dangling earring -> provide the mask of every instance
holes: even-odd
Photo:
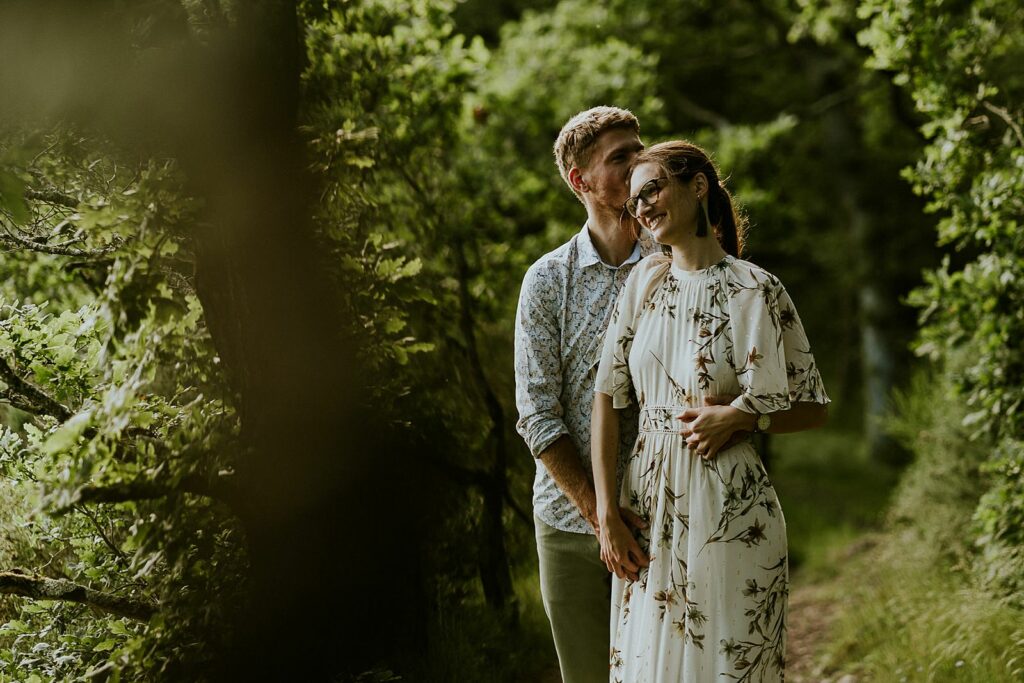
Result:
[[[708,232],[708,219],[706,205],[706,198],[703,199],[698,197],[697,227],[696,234],[699,237],[705,237]]]

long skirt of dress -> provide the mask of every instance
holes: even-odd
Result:
[[[785,523],[778,500],[757,453],[749,442],[737,444],[707,462],[688,450],[678,431],[677,410],[649,409],[642,411],[640,436],[626,469],[621,502],[650,523],[639,539],[651,562],[636,581],[613,579],[610,681],[621,683],[700,683],[716,681],[773,682],[785,678],[785,621],[788,592],[788,571]]]

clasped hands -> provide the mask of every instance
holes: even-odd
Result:
[[[595,526],[600,543],[601,550],[600,555],[608,570],[621,579],[627,578],[633,581],[638,580],[640,568],[649,566],[649,559],[629,527],[637,530],[646,529],[649,524],[629,508],[621,507],[611,515],[605,515],[601,523]]]
[[[744,421],[749,419],[749,415],[729,405],[736,396],[724,395],[705,397],[703,407],[686,409],[677,417],[682,423],[680,433],[685,439],[688,448],[706,460],[712,459],[720,452],[744,440],[747,436]]]

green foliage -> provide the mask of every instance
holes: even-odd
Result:
[[[887,428],[913,455],[913,461],[903,473],[889,509],[889,522],[892,527],[917,538],[924,548],[932,548],[940,559],[947,563],[962,564],[968,561],[973,551],[972,516],[987,483],[981,468],[990,445],[982,441],[969,441],[962,423],[967,411],[949,373],[936,370],[918,372],[908,388],[896,394],[894,416],[888,421]]]
[[[1019,342],[1024,334],[1024,241],[1020,224],[1024,215],[1024,139],[1021,129],[1024,82],[1018,66],[1024,58],[1024,12],[1016,1],[1000,0],[936,5],[914,0],[872,0],[862,3],[860,14],[871,21],[860,37],[873,51],[873,66],[895,72],[894,81],[907,87],[927,119],[922,129],[930,142],[916,167],[906,172],[917,192],[929,198],[929,209],[939,214],[939,242],[953,246],[961,253],[927,276],[925,285],[913,293],[909,301],[920,308],[922,328],[917,349],[951,373],[968,408],[962,422],[972,443],[988,446],[984,469],[991,482],[976,512],[982,556],[978,573],[1003,590],[1018,593],[1024,582],[1024,563],[1020,561],[1021,495],[1024,491],[1020,443],[1024,436],[1024,351]]]
[[[584,216],[581,205],[558,174],[551,148],[563,124],[577,112],[605,103],[631,109],[641,121],[641,133],[645,136],[664,130],[654,59],[609,30],[617,20],[607,7],[584,1],[568,0],[545,12],[527,11],[520,21],[503,26],[501,40],[467,100],[463,139],[460,143],[460,176],[475,200],[467,220],[475,229],[474,239],[480,241],[481,270],[489,275],[480,285],[484,299],[496,307],[493,316],[503,336],[509,334],[522,275],[532,262],[579,230]],[[512,362],[506,357],[503,374],[508,374]]]
[[[544,613],[535,563],[523,563],[515,587],[522,616],[521,627],[511,632],[495,612],[482,605],[479,597],[467,604],[442,606],[436,620],[431,626],[431,640],[435,645],[432,656],[409,673],[408,681],[471,681],[483,683],[497,683],[514,680],[543,680],[541,669],[548,669],[557,662],[550,638],[550,626]]]
[[[973,363],[962,351],[951,354],[941,365],[918,371],[909,387],[896,395],[894,414],[886,428],[914,454],[891,496],[885,531],[862,539],[844,553],[842,560],[833,562],[837,575],[829,597],[841,607],[838,619],[830,628],[830,641],[818,666],[821,673],[854,675],[881,680],[932,681],[1014,681],[1024,673],[1024,612],[977,581],[971,569],[977,555],[977,541],[983,542],[986,556],[997,547],[1009,555],[982,559],[992,585],[1019,572],[1018,558],[1011,549],[1021,547],[1017,539],[995,544],[978,537],[974,516],[981,500],[1001,490],[999,474],[989,472],[993,447],[991,437],[968,438],[974,428],[963,425],[969,410],[955,381],[961,369]],[[1010,505],[981,507],[995,512],[988,521],[994,528],[1014,521],[1006,510],[1019,507],[1019,497]]]
[[[359,334],[370,336],[368,364],[382,380],[381,395],[398,396],[407,390],[411,375],[392,366],[407,364],[411,355],[435,350],[437,329],[427,330],[412,321],[437,314],[452,304],[450,286],[439,290],[434,284],[451,272],[434,248],[445,243],[452,224],[438,219],[438,197],[452,181],[449,169],[466,82],[487,55],[479,42],[467,45],[461,37],[452,35],[447,3],[393,1],[346,4],[307,22],[307,68],[304,75],[306,128],[316,164],[324,182],[319,221],[331,250],[326,254],[333,270],[340,263],[339,281],[350,290],[350,314],[358,319]]]
[[[984,471],[994,482],[982,497],[974,518],[979,532],[977,543],[982,548],[981,569],[981,580],[1014,599],[1019,607],[1024,605],[1024,525],[1024,444],[1019,441],[1007,439],[1002,441],[989,462],[984,465]]]
[[[231,442],[237,427],[228,392],[190,280],[191,263],[185,229],[195,213],[173,164],[157,161],[139,163],[103,141],[60,128],[22,143],[33,152],[18,171],[30,179],[29,220],[4,227],[25,246],[4,262],[0,312],[0,360],[41,395],[6,380],[1,391],[21,412],[9,413],[0,435],[0,467],[9,496],[3,512],[9,528],[20,530],[0,558],[4,570],[21,567],[129,599],[161,603],[161,613],[147,624],[91,614],[85,604],[8,600],[4,609],[10,620],[0,632],[0,657],[11,675],[67,679],[90,671],[117,671],[122,680],[143,680],[164,667],[171,671],[188,657],[203,658],[202,648],[216,647],[220,616],[207,594],[238,595],[240,547],[234,519],[209,499],[184,494],[179,487],[190,476],[211,480],[231,474]],[[149,501],[128,495],[121,505],[94,508],[93,491],[143,485],[166,492]],[[58,244],[57,254],[36,253]]]
[[[41,483],[44,496],[13,498],[4,516],[38,519],[29,537],[12,544],[0,567],[49,568],[48,573],[118,595],[159,603],[159,612],[147,624],[133,625],[130,639],[102,618],[84,618],[86,607],[13,601],[9,606],[25,629],[0,635],[0,656],[15,673],[65,677],[96,667],[125,679],[198,677],[205,661],[229,639],[225,610],[243,606],[245,554],[236,519],[214,498],[183,491],[228,486],[239,457],[235,405],[193,289],[192,240],[198,215],[173,162],[138,161],[92,136],[57,130],[39,144],[22,135],[2,158],[27,162],[4,165],[6,217],[16,226],[24,178],[37,198],[59,187],[56,203],[43,198],[29,203],[25,247],[5,263],[4,317],[0,326],[0,353],[19,376],[44,389],[53,405],[25,400],[18,404],[35,415],[14,415],[0,438],[8,484],[21,492]],[[443,247],[453,226],[441,220],[436,200],[452,185],[451,162],[466,83],[487,53],[451,34],[446,2],[385,2],[346,3],[326,12],[318,2],[304,7],[308,56],[304,76],[304,128],[323,191],[317,217],[322,229],[324,263],[346,292],[352,328],[338,332],[362,336],[363,361],[379,381],[371,400],[397,426],[463,416],[423,457],[446,446],[478,447],[483,416],[465,408],[468,398],[437,380],[451,373],[436,346],[458,338],[456,275]],[[143,501],[130,491],[122,503],[97,507],[90,499],[95,491],[147,486]],[[90,655],[72,661],[46,636],[57,619],[69,622],[60,642]],[[414,383],[437,387],[436,403],[409,396]],[[37,254],[33,247],[59,241],[72,248],[53,255]],[[22,292],[47,299],[21,303]],[[460,511],[458,495],[446,506]]]

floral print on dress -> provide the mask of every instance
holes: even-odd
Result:
[[[597,375],[596,390],[611,395],[616,408],[634,405],[640,410],[639,434],[626,464],[620,502],[649,523],[637,538],[651,560],[635,582],[613,578],[613,619],[609,680],[633,683],[666,683],[680,680],[766,682],[783,681],[785,664],[785,618],[789,587],[785,523],[777,495],[750,441],[734,445],[707,462],[687,450],[677,417],[685,408],[702,405],[705,396],[735,393],[734,408],[762,413],[788,409],[794,402],[829,402],[793,302],[777,278],[755,265],[729,256],[710,268],[692,273],[675,268],[666,256],[655,255],[640,262],[628,279],[609,324]]]

